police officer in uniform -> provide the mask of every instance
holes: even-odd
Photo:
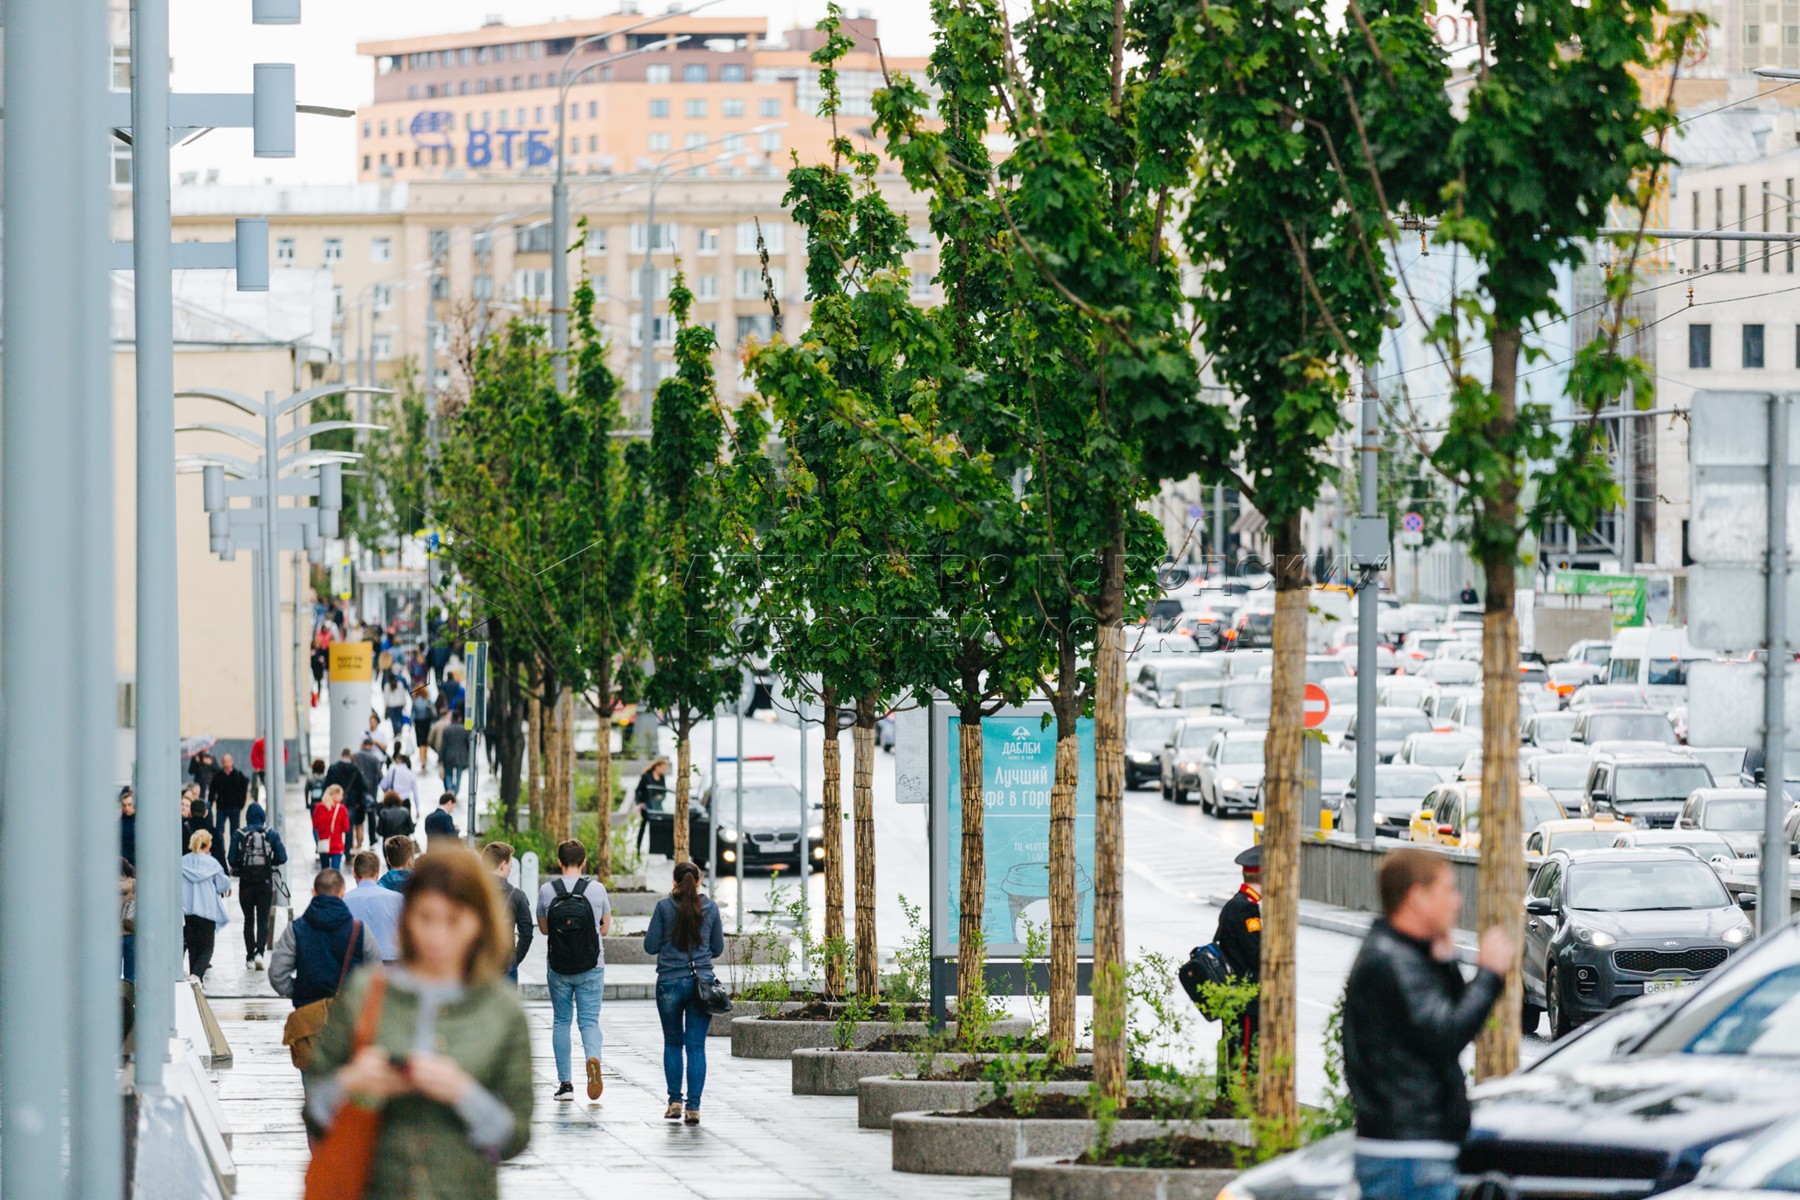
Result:
[[[1213,941],[1236,979],[1247,982],[1259,982],[1261,933],[1260,892],[1261,847],[1253,846],[1238,855],[1234,861],[1242,869],[1243,881],[1239,889],[1222,907]],[[1239,1030],[1230,1040],[1230,1058],[1240,1064],[1240,1071],[1249,1058],[1259,1026],[1259,1004],[1253,1000],[1242,1016]]]

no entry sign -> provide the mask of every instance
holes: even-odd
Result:
[[[1330,708],[1329,697],[1323,687],[1316,683],[1308,682],[1305,687],[1303,712],[1305,728],[1312,729],[1320,727],[1326,719]]]

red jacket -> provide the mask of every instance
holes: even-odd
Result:
[[[340,803],[335,805],[318,804],[313,811],[313,828],[316,839],[325,839],[328,844],[327,854],[343,854],[350,827],[348,807]]]

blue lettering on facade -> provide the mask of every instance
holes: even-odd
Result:
[[[527,167],[542,167],[553,161],[556,151],[549,129],[502,129],[493,131],[470,128],[467,132],[465,162],[470,169],[494,165],[497,141],[499,164],[504,167],[514,167],[516,156]],[[429,110],[415,113],[407,128],[416,145],[423,148],[453,150],[452,140],[456,122],[455,113],[445,110]]]

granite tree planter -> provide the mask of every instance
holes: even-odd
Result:
[[[1063,1157],[1033,1157],[1016,1160],[1010,1167],[1012,1200],[1138,1200],[1147,1196],[1163,1200],[1214,1200],[1222,1189],[1240,1173],[1232,1169],[1184,1168],[1147,1168],[1079,1165]]]
[[[787,1058],[797,1050],[833,1048],[837,1043],[835,1020],[768,1020],[757,1014],[731,1020],[732,1056],[742,1058],[775,1059]],[[856,1095],[856,1082],[861,1076],[906,1069],[915,1065],[914,1055],[902,1051],[884,1055],[880,1061],[868,1061],[857,1067],[848,1052],[832,1051],[844,1056],[843,1075],[839,1090],[827,1092],[797,1092],[803,1094]],[[906,1037],[925,1037],[930,1031],[927,1023],[910,1021],[896,1025],[884,1019],[874,1018],[857,1023],[852,1034],[852,1049],[859,1049],[890,1033]],[[1026,1037],[1032,1029],[1029,1018],[1006,1018],[993,1023],[991,1034],[1000,1037]],[[954,1036],[956,1021],[946,1022],[945,1031]]]
[[[895,1114],[902,1112],[966,1112],[979,1107],[993,1098],[993,1084],[983,1080],[922,1079],[911,1072],[861,1078],[857,1084],[859,1128],[888,1129]],[[1017,1084],[1021,1090],[1029,1089],[1040,1095],[1085,1096],[1090,1084],[1080,1080]],[[945,1066],[957,1066],[989,1057],[945,1054],[937,1056],[936,1063]],[[1140,1081],[1129,1085],[1133,1094],[1143,1094],[1148,1086]],[[1091,1063],[1091,1055],[1077,1055],[1076,1063],[1084,1065]]]
[[[609,891],[608,897],[611,903],[613,913],[617,916],[649,916],[666,893],[643,891]]]
[[[737,1018],[761,1016],[767,1006],[761,1001],[744,999],[740,996],[733,996],[733,1008],[729,1014],[714,1017],[709,1028],[709,1037],[728,1038],[732,1036],[732,1024]],[[777,1012],[792,1012],[803,1006],[803,1001],[784,1001],[779,1004]]]
[[[892,1166],[896,1172],[975,1176],[1006,1176],[1015,1160],[1041,1157],[1074,1159],[1095,1141],[1097,1122],[1085,1118],[994,1118],[911,1112],[892,1116]],[[1116,1142],[1143,1140],[1173,1133],[1205,1139],[1248,1144],[1250,1137],[1248,1122],[1235,1120],[1176,1121],[1129,1119],[1114,1122],[1111,1137]],[[1152,1191],[1133,1195],[1158,1195]]]
[[[754,962],[767,963],[782,961],[789,951],[791,943],[785,939],[771,947],[753,939],[754,935],[725,934],[725,954],[714,959],[717,965],[748,965]],[[655,963],[655,956],[646,952],[643,947],[643,932],[610,935],[604,938],[604,961],[609,965],[646,965]]]

